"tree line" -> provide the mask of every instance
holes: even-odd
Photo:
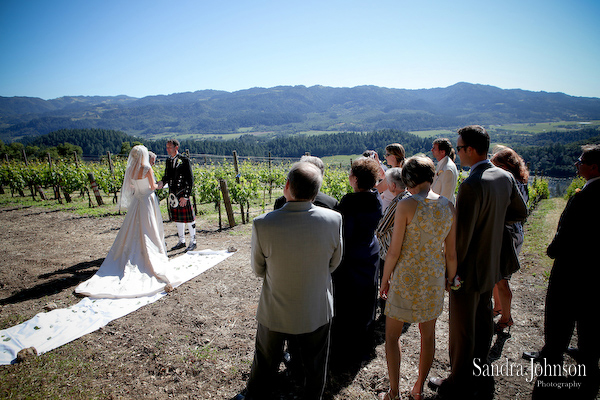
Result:
[[[235,150],[239,156],[252,157],[285,157],[298,158],[307,152],[319,157],[343,154],[359,154],[368,149],[375,150],[380,154],[384,153],[385,146],[391,143],[400,143],[405,147],[407,156],[419,153],[429,154],[433,137],[423,138],[403,131],[390,129],[372,132],[350,132],[316,135],[291,135],[269,138],[247,135],[232,140],[181,140],[180,151],[188,151],[193,154],[205,154],[230,156]],[[46,135],[26,139],[6,145],[0,140],[0,158],[5,159],[22,159],[23,150],[29,159],[45,159],[49,153],[52,159],[72,157],[74,152],[81,156],[101,157],[107,153],[127,155],[133,145],[143,144],[159,155],[166,155],[165,147],[167,139],[151,140],[128,135],[120,131],[97,129],[62,129]],[[600,128],[590,128],[571,132],[546,132],[533,135],[513,134],[492,134],[492,142],[504,144],[514,148],[525,159],[532,171],[555,177],[573,177],[575,172],[573,165],[581,152],[580,145],[588,143],[600,143]]]
[[[384,130],[370,133],[348,132],[336,134],[279,136],[275,138],[267,138],[250,135],[243,135],[236,139],[226,140],[195,140],[187,139],[181,140],[180,150],[196,154],[231,155],[234,150],[241,156],[258,157],[266,157],[270,154],[275,157],[299,157],[307,152],[320,157],[341,154],[358,154],[369,148],[382,153],[386,145],[392,143],[402,143],[408,154],[430,151],[432,139],[418,137],[410,133],[394,130]],[[0,142],[0,155],[4,158],[6,154],[10,158],[21,157],[23,148],[29,157],[46,157],[46,153],[57,154],[54,149],[67,143],[76,146],[82,150],[77,153],[87,156],[101,156],[109,152],[113,154],[127,154],[132,145],[143,144],[159,155],[166,155],[165,147],[167,139],[150,140],[128,135],[120,131],[96,129],[63,129],[35,138],[28,138],[6,145]],[[65,155],[61,151],[58,155]]]

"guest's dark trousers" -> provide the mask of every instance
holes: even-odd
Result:
[[[257,400],[268,399],[271,393],[273,383],[283,356],[283,345],[285,340],[292,337],[297,346],[299,353],[294,353],[294,356],[299,356],[301,360],[305,378],[305,399],[316,400],[322,398],[326,381],[326,376],[329,345],[330,322],[309,333],[293,335],[272,331],[259,322],[257,330],[255,354],[247,386],[247,399]]]
[[[539,356],[549,364],[563,364],[563,353],[567,350],[576,324],[577,326],[579,356],[576,363],[586,365],[586,377],[581,377],[582,385],[581,390],[577,393],[577,397],[583,399],[587,398],[592,399],[596,398],[600,384],[600,372],[598,368],[598,364],[600,357],[600,342],[598,338],[598,327],[597,314],[590,310],[597,310],[599,305],[597,290],[592,287],[585,288],[585,278],[578,278],[574,276],[572,268],[562,260],[556,260],[552,271],[546,296],[544,328],[545,343]]]
[[[449,346],[451,369],[451,375],[446,379],[445,389],[466,399],[472,395],[478,380],[474,380],[475,362],[480,366],[488,364],[488,358],[493,332],[493,317],[491,303],[492,290],[484,292],[476,292],[459,290],[450,292],[449,315]]]

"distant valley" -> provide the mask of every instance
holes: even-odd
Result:
[[[264,136],[282,136],[303,132],[368,132],[389,129],[404,131],[454,130],[468,124],[498,125],[566,121],[573,124],[600,119],[600,99],[569,96],[561,93],[533,92],[515,89],[507,90],[491,86],[461,83],[446,88],[411,90],[364,86],[349,88],[286,86],[270,88],[255,88],[233,92],[207,90],[159,96],[150,96],[139,99],[126,96],[103,97],[99,96],[78,96],[47,100],[25,97],[0,97],[0,139],[6,143],[25,138],[29,139],[63,129],[105,129],[121,131],[129,135],[150,140],[176,136],[183,139],[224,138],[248,134]]]

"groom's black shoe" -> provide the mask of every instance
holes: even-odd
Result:
[[[186,252],[191,251],[195,249],[196,249],[196,242],[191,242],[189,246],[187,247]]]
[[[533,362],[537,363],[541,361],[541,355],[539,351],[524,351],[522,354],[522,358],[529,361],[529,360],[533,360]]]
[[[171,250],[172,251],[181,249],[186,247],[186,246],[185,242],[179,242],[179,243],[172,247]]]

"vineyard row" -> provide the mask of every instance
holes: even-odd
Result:
[[[107,195],[112,195],[116,199],[121,188],[127,161],[120,158],[112,158],[109,163],[107,159],[99,162],[83,162],[61,161],[53,163],[35,161],[31,162],[12,161],[0,163],[0,187],[3,192],[7,186],[13,195],[26,196],[28,191],[34,199],[36,195],[43,196],[43,189],[53,188],[55,195],[58,189],[68,202],[74,193],[87,193],[91,190],[89,175],[93,176],[98,187]],[[236,203],[245,205],[260,198],[260,193],[265,190],[270,191],[284,186],[291,163],[252,162],[247,160],[237,164],[226,161],[218,164],[193,164],[194,180],[193,194],[197,202],[218,204],[223,200],[219,181],[224,180],[227,184],[232,201]],[[322,188],[323,192],[339,199],[351,190],[348,180],[348,170],[329,165],[326,169]],[[164,164],[159,163],[153,167],[157,180],[163,176]],[[163,198],[167,194],[158,190],[159,197]]]
[[[94,178],[97,187],[107,195],[111,195],[116,203],[122,183],[126,166],[126,160],[118,157],[106,158],[99,162],[83,162],[61,161],[55,163],[49,162],[30,162],[12,161],[0,163],[0,193],[4,193],[4,188],[9,187],[13,195],[25,196],[28,190],[33,198],[38,195],[45,200],[44,188],[52,188],[55,198],[60,199],[61,191],[68,203],[74,193],[88,194],[92,206],[90,191],[92,187],[90,176]],[[220,208],[223,198],[220,180],[226,183],[231,201],[249,209],[249,204],[264,201],[262,194],[284,186],[291,163],[254,162],[247,160],[238,163],[225,160],[217,164],[193,164],[194,180],[193,201],[202,204],[213,203]],[[339,166],[330,165],[326,167],[321,191],[338,199],[353,190],[348,181],[348,170]],[[546,179],[536,178],[529,186],[529,206],[532,210],[539,200],[549,197],[548,183]],[[575,179],[567,191],[569,196],[573,194],[577,188],[583,186],[583,181]],[[159,163],[153,167],[156,178],[160,179],[164,171],[164,164]],[[156,193],[162,201],[168,194],[167,190],[160,190]],[[459,185],[465,175],[462,170],[459,177]]]

